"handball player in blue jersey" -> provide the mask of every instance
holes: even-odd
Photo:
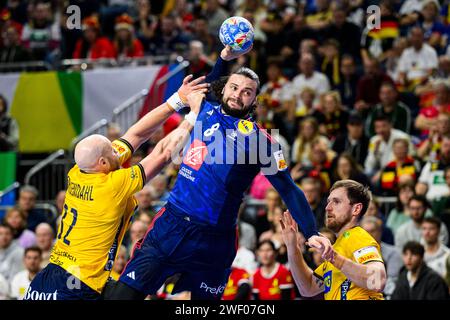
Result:
[[[262,171],[281,196],[311,246],[324,248],[324,258],[331,252],[331,245],[329,240],[319,235],[316,228],[314,216],[304,195],[291,178],[280,146],[267,132],[259,128],[251,117],[256,105],[256,98],[260,87],[259,78],[251,69],[241,68],[230,75],[218,91],[220,96],[218,103],[204,101],[182,159],[176,183],[165,206],[158,212],[144,237],[135,245],[132,256],[118,282],[109,284],[104,293],[105,299],[143,299],[150,294],[155,294],[168,277],[175,275],[179,277],[172,292],[190,291],[192,299],[220,299],[225,288],[236,252],[238,210],[243,200],[244,193],[258,173]]]

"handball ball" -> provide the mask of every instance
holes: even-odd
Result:
[[[233,51],[237,52],[241,52],[246,50],[250,47],[253,42],[254,36],[254,31],[253,27],[250,22],[246,19],[238,16],[234,16],[227,19],[221,25],[219,33],[219,37],[221,41],[224,45],[229,45]]]

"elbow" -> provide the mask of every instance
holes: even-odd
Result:
[[[384,266],[383,267],[378,269],[373,273],[371,274],[367,280],[367,289],[372,290],[378,293],[383,293],[383,292],[385,288],[387,278],[386,273]]]

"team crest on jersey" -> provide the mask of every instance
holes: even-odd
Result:
[[[197,171],[200,169],[206,156],[208,152],[207,147],[205,143],[197,139],[195,139],[191,144],[183,160],[183,163],[188,166]]]
[[[245,135],[248,135],[252,133],[256,130],[255,125],[253,122],[246,120],[239,120],[236,124],[236,128],[237,128],[239,132]]]

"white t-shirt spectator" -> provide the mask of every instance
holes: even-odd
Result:
[[[242,246],[237,250],[236,256],[232,264],[233,267],[243,269],[252,274],[256,271],[257,267],[256,257],[252,251]]]
[[[424,0],[408,0],[404,1],[400,9],[400,15],[405,15],[410,14],[414,12],[420,12],[422,9]]]
[[[31,282],[29,272],[28,270],[23,270],[15,275],[12,280],[10,286],[10,297],[14,299],[21,300],[22,300]]]
[[[419,178],[419,182],[427,184],[428,188],[427,195],[426,193],[426,198],[430,201],[436,200],[442,197],[447,196],[450,192],[449,188],[445,181],[444,174],[444,170],[439,168],[438,162],[432,162],[428,161],[423,168]]]
[[[438,57],[435,49],[427,44],[423,44],[422,48],[417,52],[412,46],[404,50],[400,58],[398,65],[398,72],[405,72],[408,80],[413,80],[428,76],[427,75],[427,71],[431,69],[436,69],[438,66]]]
[[[24,249],[19,246],[16,241],[13,241],[8,248],[4,249],[0,249],[0,273],[6,278],[9,282],[15,274],[24,269],[23,262]]]
[[[447,270],[446,264],[447,260],[450,255],[450,249],[445,246],[446,245],[440,244],[439,248],[435,253],[431,254],[425,252],[424,259],[428,267],[429,267],[439,274],[441,277],[445,278],[448,271]]]
[[[316,94],[315,105],[319,101],[320,95],[325,93],[330,90],[330,84],[328,79],[325,74],[324,74],[315,70],[311,77],[306,78],[304,74],[300,74],[293,78],[292,82],[287,87],[285,90],[286,94],[285,94],[284,98],[290,100],[295,99],[297,102],[297,107],[301,107],[302,103],[300,96],[301,93],[304,88],[308,87],[314,90]]]

